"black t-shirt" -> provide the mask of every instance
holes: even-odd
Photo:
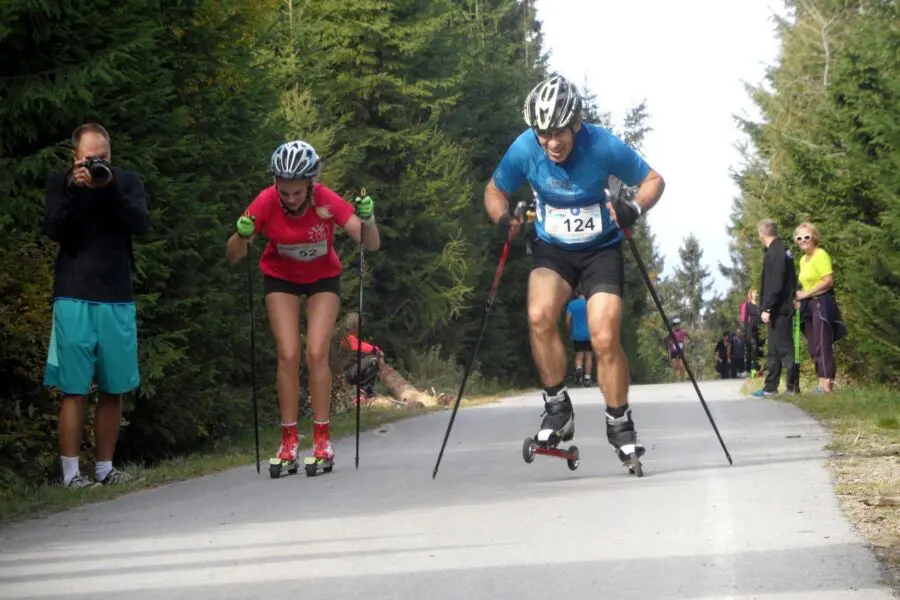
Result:
[[[99,189],[82,188],[70,184],[71,171],[53,173],[47,178],[45,204],[44,227],[45,234],[59,245],[55,266],[54,299],[63,297],[96,302],[133,302],[132,270],[132,236],[147,232],[149,219],[147,202],[142,182],[135,173],[112,167],[113,179],[107,186]]]

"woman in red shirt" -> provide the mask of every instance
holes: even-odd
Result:
[[[327,187],[314,181],[321,171],[321,162],[314,148],[304,141],[292,141],[279,146],[271,157],[269,172],[274,178],[273,184],[260,192],[237,222],[237,232],[227,241],[226,256],[232,264],[247,256],[248,245],[261,233],[268,241],[259,261],[259,266],[264,275],[264,292],[268,318],[277,347],[278,362],[276,382],[282,426],[282,442],[277,454],[270,462],[287,467],[297,467],[299,439],[297,429],[300,389],[299,375],[301,346],[300,337],[301,297],[306,296],[307,338],[306,357],[314,426],[313,457],[332,465],[334,456],[329,428],[332,375],[329,364],[329,349],[340,305],[340,288],[341,262],[334,248],[335,225],[344,230],[358,243],[363,238],[366,251],[377,251],[380,246],[380,234],[373,215],[373,201],[367,198],[354,206]]]

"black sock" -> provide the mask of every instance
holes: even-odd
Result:
[[[548,397],[554,397],[558,395],[562,391],[565,389],[565,381],[561,382],[561,383],[554,386],[546,387],[545,391]]]
[[[619,407],[612,407],[607,405],[606,411],[610,418],[615,419],[623,417],[630,406],[626,403]]]

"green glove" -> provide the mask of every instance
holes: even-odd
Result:
[[[359,217],[364,220],[367,221],[371,220],[374,212],[374,201],[365,192],[365,187],[360,193],[365,197],[361,198],[358,196],[354,199],[354,203],[356,206],[356,212]]]
[[[237,233],[240,237],[247,238],[251,237],[255,232],[255,218],[245,214],[237,220],[236,227]]]

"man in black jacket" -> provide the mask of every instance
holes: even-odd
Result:
[[[132,284],[132,236],[145,233],[148,228],[148,209],[143,184],[137,175],[110,165],[111,151],[109,134],[102,126],[90,123],[78,127],[72,135],[73,167],[63,173],[52,173],[47,180],[44,222],[45,234],[59,245],[55,266],[52,326],[44,383],[62,394],[58,422],[58,432],[64,487],[74,489],[126,481],[131,477],[111,467],[122,414],[121,395],[135,390],[140,384],[138,360],[136,313]],[[94,482],[81,474],[78,460],[86,398],[96,377],[99,394],[95,417],[96,459]]]
[[[792,314],[794,309],[793,299],[797,286],[796,272],[792,255],[786,248],[778,235],[777,226],[774,221],[766,219],[759,222],[758,227],[759,239],[766,248],[764,259],[759,309],[762,322],[768,324],[767,348],[767,363],[765,383],[763,388],[751,394],[755,397],[768,397],[777,393],[783,367],[790,380],[793,364]]]

